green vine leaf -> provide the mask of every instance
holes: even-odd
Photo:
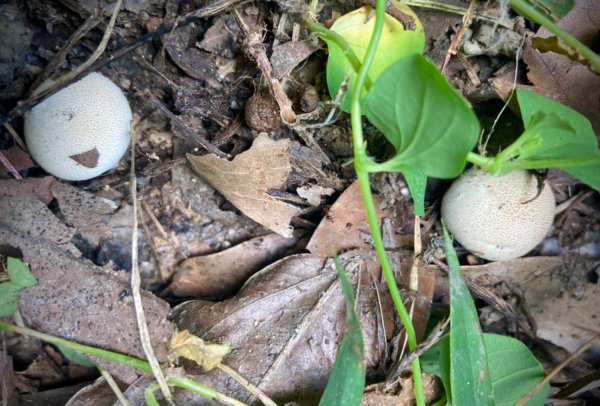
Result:
[[[384,135],[395,148],[397,153],[389,160],[377,165],[377,170],[404,172],[409,168],[420,171],[426,176],[447,179],[457,177],[465,168],[467,155],[475,146],[479,136],[480,128],[478,120],[468,103],[445,79],[434,64],[421,55],[409,55],[394,63],[376,81],[364,100],[365,115]]]
[[[406,55],[423,53],[425,43],[425,37],[422,26],[416,15],[406,5],[396,4],[397,8],[407,17],[407,26],[414,29],[405,29],[403,23],[388,14],[385,15],[384,30],[368,75],[373,82],[393,63]],[[369,6],[364,6],[337,19],[330,29],[345,39],[345,40],[360,62],[363,61],[374,27],[373,8]],[[349,87],[342,103],[342,109],[346,112],[350,112],[350,103],[353,91],[352,86],[356,73],[341,49],[334,41],[327,41],[329,53],[326,70],[328,88],[332,99],[336,96],[345,77],[349,77]]]
[[[519,138],[494,158],[490,171],[494,173],[503,174],[515,169],[526,169],[559,168],[578,178],[595,189],[600,190],[600,154],[598,150],[596,136],[588,119],[566,106],[530,91],[517,89],[517,97],[525,130]]]

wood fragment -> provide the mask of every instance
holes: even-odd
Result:
[[[272,68],[269,60],[266,54],[262,41],[260,33],[251,30],[245,22],[237,9],[234,9],[232,13],[245,37],[245,52],[254,60],[262,74],[273,96],[279,107],[282,120],[288,124],[292,124],[296,122],[296,115],[292,108],[292,103],[285,93],[282,86],[281,82],[272,76]]]

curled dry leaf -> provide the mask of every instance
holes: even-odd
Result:
[[[283,44],[274,47],[270,60],[273,70],[273,75],[276,79],[281,80],[290,75],[291,71],[303,61],[315,52],[318,48],[315,42],[311,40],[307,40],[303,41],[289,41]]]
[[[206,371],[210,371],[220,364],[225,356],[231,352],[231,347],[223,344],[214,344],[206,342],[197,336],[190,334],[188,330],[183,330],[173,335],[168,343],[169,352],[168,356],[169,362],[176,362],[181,357],[194,361]]]
[[[74,394],[64,406],[81,406],[85,405],[106,406],[113,406],[118,401],[113,391],[103,377],[93,383],[85,386]],[[122,383],[118,386],[123,390],[127,387]]]
[[[238,155],[231,162],[212,155],[196,156],[188,154],[188,158],[194,170],[213,187],[226,197],[232,204],[249,217],[273,231],[285,237],[291,237],[293,229],[290,225],[290,219],[299,212],[298,208],[288,203],[279,200],[269,194],[270,189],[285,189],[288,178],[292,173],[292,166],[289,153],[290,140],[271,141],[266,134],[260,134],[254,142],[250,150]]]
[[[194,296],[206,298],[222,298],[231,296],[250,276],[265,266],[295,250],[302,249],[298,245],[298,239],[281,237],[277,233],[254,238],[217,253],[188,259],[182,262],[167,290],[175,296]]]
[[[289,401],[294,396],[318,396],[323,389],[334,361],[341,338],[346,328],[344,300],[333,261],[325,261],[313,255],[303,254],[284,258],[254,275],[234,298],[221,302],[189,301],[174,309],[174,320],[181,329],[187,329],[206,340],[232,345],[233,352],[224,358],[224,362],[277,401]],[[374,279],[367,269],[378,268],[368,264],[375,264],[375,256],[373,252],[356,251],[345,254],[341,258],[355,285],[358,298],[356,308],[363,330],[367,368],[372,368],[380,362],[385,346],[385,332],[381,320],[388,322],[393,316],[385,288],[379,292],[383,302],[384,316],[380,313],[374,280],[380,280],[377,275]],[[246,401],[251,397],[233,380],[225,379],[215,371],[196,378],[202,382],[233,397]],[[180,392],[178,402],[182,403],[200,401]]]

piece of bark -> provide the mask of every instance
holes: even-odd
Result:
[[[13,179],[0,179],[0,199],[5,198],[10,199],[14,198],[27,199],[36,199],[47,205],[54,199],[50,187],[54,179],[52,176],[47,176],[42,178],[27,178],[20,181]]]

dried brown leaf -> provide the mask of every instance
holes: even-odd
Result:
[[[287,140],[272,141],[266,134],[261,134],[255,140],[250,150],[240,154],[231,161],[224,160],[213,155],[195,156],[188,154],[188,158],[195,171],[214,188],[226,197],[232,204],[249,217],[275,232],[285,237],[291,237],[293,230],[289,223],[292,217],[298,213],[299,209],[291,204],[279,200],[269,194],[270,189],[285,189],[286,182],[292,171],[288,150],[291,142]]]
[[[356,181],[347,188],[331,207],[315,231],[307,246],[308,250],[315,255],[326,258],[351,249],[370,249],[372,245],[370,232],[365,213],[358,182]],[[387,212],[378,209],[379,223]],[[375,207],[380,207],[376,196]]]
[[[280,80],[290,75],[291,71],[303,61],[315,52],[318,48],[313,40],[308,40],[304,41],[290,41],[278,46],[274,47],[270,60],[273,70],[273,77]]]
[[[218,303],[199,301],[186,302],[174,309],[174,319],[181,329],[186,328],[206,340],[229,343],[234,349],[227,358],[226,363],[276,400],[288,400],[300,392],[301,396],[311,393],[316,396],[322,391],[334,361],[341,337],[345,330],[345,305],[334,264],[312,255],[303,254],[287,257],[255,274],[234,298]],[[356,251],[343,255],[342,259],[355,284],[360,283],[357,288],[357,313],[361,322],[365,343],[367,367],[372,368],[380,362],[385,346],[385,338],[381,314],[378,310],[377,291],[372,278],[366,270],[369,263],[376,264],[373,252]],[[197,378],[225,393],[243,400],[249,397],[239,385],[231,380],[224,380],[217,374],[211,373]],[[379,293],[385,303],[387,292],[383,289]],[[393,314],[391,308],[384,307],[384,313]]]
[[[55,244],[12,229],[0,220],[0,247],[11,247],[19,250],[38,281],[38,285],[21,291],[19,308],[28,325],[42,331],[82,343],[132,355],[141,358],[145,357],[139,338],[135,313],[132,300],[123,292],[128,292],[129,282],[125,275],[105,270],[62,250]],[[154,349],[159,360],[165,362],[167,353],[166,343],[172,332],[171,324],[166,320],[169,308],[167,303],[149,293],[143,293],[142,297]],[[139,373],[124,365],[96,359],[96,362],[124,382],[133,382]]]
[[[94,246],[98,245],[101,239],[107,235],[111,235],[113,231],[107,224],[112,214],[116,211],[117,206],[113,201],[95,196],[94,194],[85,191],[66,183],[56,181],[51,184],[51,190],[58,203],[61,212],[64,216],[66,222],[75,228],[79,234],[80,234]]]
[[[476,278],[478,282],[493,276],[501,280],[515,282],[522,288],[526,305],[537,326],[538,336],[570,351],[574,351],[594,334],[600,333],[600,320],[598,316],[600,285],[588,283],[587,274],[600,265],[597,261],[575,256],[565,256],[561,257],[528,257],[476,266],[466,266],[461,268],[465,274]],[[596,354],[600,354],[600,342],[591,347]],[[580,285],[575,284],[574,278],[579,278]]]
[[[174,296],[197,296],[205,298],[222,298],[230,296],[253,274],[265,266],[282,257],[298,246],[298,238],[285,238],[275,234],[265,236],[257,237],[220,252],[213,254],[191,258],[184,261],[179,267],[168,289]]]

